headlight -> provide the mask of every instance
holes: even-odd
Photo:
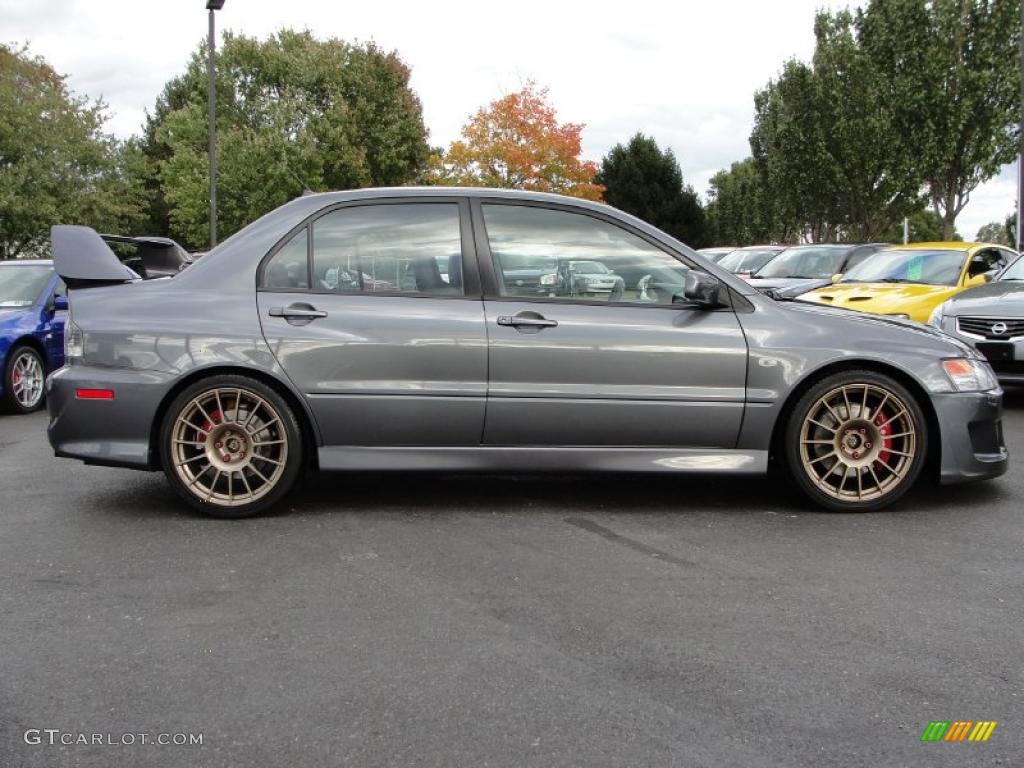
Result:
[[[539,281],[541,285],[555,285],[557,277],[556,274],[547,274],[541,276]]]
[[[930,315],[927,324],[933,327],[941,329],[942,325],[942,320],[946,310],[950,304],[948,300],[940,304],[936,307]]]
[[[998,387],[998,382],[994,373],[988,363],[980,360],[961,358],[943,360],[942,365],[946,373],[956,390],[962,392],[986,391]]]
[[[886,315],[886,316],[900,319],[909,320],[910,318],[908,314],[902,313],[891,313]]]

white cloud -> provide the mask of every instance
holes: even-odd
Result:
[[[563,120],[585,123],[584,152],[594,160],[639,129],[675,151],[689,183],[703,194],[711,174],[748,154],[754,94],[790,57],[808,58],[813,48],[813,15],[816,8],[847,6],[846,0],[788,0],[771,4],[757,0],[718,0],[712,3],[599,0],[519,0],[513,6],[454,0],[354,3],[331,0],[228,0],[217,16],[218,28],[263,37],[282,27],[309,27],[317,36],[375,41],[384,47],[397,49],[411,67],[433,144],[448,144],[474,110],[532,78],[547,86]],[[46,3],[0,0],[0,34],[5,41],[25,41],[69,77],[73,88],[110,104],[110,130],[123,137],[136,133],[166,81],[181,71],[207,30],[203,0],[50,0]],[[979,223],[1005,217],[1015,198],[1003,177],[979,189],[960,221],[960,231],[972,237]]]

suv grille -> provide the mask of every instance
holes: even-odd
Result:
[[[1024,335],[1024,318],[1013,319],[1006,318],[958,317],[958,327],[961,332],[972,334],[995,340],[1003,340]]]

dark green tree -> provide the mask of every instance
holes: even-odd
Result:
[[[951,238],[945,238],[942,217],[923,203],[918,209],[909,214],[909,242],[931,242],[947,240],[959,241],[963,238],[955,230]],[[892,226],[877,240],[899,244],[903,242],[903,220],[892,223]]]
[[[773,216],[773,207],[753,158],[747,158],[741,161],[733,163],[728,170],[721,170],[711,178],[706,209],[707,225],[707,243],[717,246],[761,244],[785,240],[784,228],[777,226]]]
[[[811,66],[793,60],[786,64],[779,78],[755,95],[755,124],[750,143],[760,172],[786,230],[816,242],[831,240],[876,240],[887,228],[921,206],[922,173],[889,116],[883,96],[888,76],[877,68],[860,44],[853,16],[848,10],[835,13],[820,12],[815,19],[816,46]]]
[[[305,185],[316,191],[405,184],[415,179],[424,166],[429,151],[420,102],[409,86],[410,71],[395,52],[386,53],[373,44],[353,45],[337,39],[317,40],[307,31],[284,30],[265,41],[226,33],[217,55],[218,233],[226,237],[252,220],[301,193]],[[193,246],[203,246],[208,239],[206,61],[203,47],[197,49],[185,71],[167,84],[145,126],[141,146],[148,168],[148,186],[155,193],[150,215],[153,228],[168,220],[170,233]]]
[[[917,164],[934,210],[942,216],[945,240],[953,235],[956,219],[975,189],[1013,159],[1017,151],[1020,87],[1019,54],[1020,33],[1020,0],[872,0],[857,16],[860,44],[884,78],[881,102],[889,121],[900,134],[905,153]]]
[[[47,250],[49,229],[55,223],[80,223],[102,230],[131,231],[141,218],[145,194],[135,172],[136,155],[104,131],[105,105],[74,94],[68,89],[65,78],[39,57],[22,48],[0,45],[0,228],[0,258],[45,254]]]
[[[685,184],[680,167],[671,149],[661,150],[654,139],[638,132],[626,145],[616,144],[603,159],[595,182],[606,187],[602,198],[608,203],[638,217],[693,247],[703,247],[706,242],[706,226],[704,210],[697,195],[691,186]]]
[[[1008,226],[1014,221],[1012,213],[1004,222],[991,222],[982,226],[979,230],[975,238],[977,242],[985,242],[1005,245],[1015,247],[1015,244],[1012,239],[1012,234]]]

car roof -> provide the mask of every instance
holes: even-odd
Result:
[[[772,250],[782,251],[794,246],[786,245],[755,245],[753,246],[748,246],[736,249],[734,250],[743,251],[748,251],[759,250],[761,251]]]
[[[555,203],[569,203],[598,210],[607,209],[607,204],[559,194],[533,191],[483,187],[433,186],[400,186],[398,187],[381,187],[334,191],[304,195],[303,200],[317,199],[326,204],[353,200],[407,196],[441,197],[450,196],[482,197],[529,201],[545,201]]]
[[[982,246],[989,245],[984,243],[953,241],[936,241],[932,242],[924,242],[893,245],[883,250],[952,250],[963,251]]]
[[[0,266],[45,266],[52,267],[54,262],[50,259],[11,259],[9,260],[0,260]]]

